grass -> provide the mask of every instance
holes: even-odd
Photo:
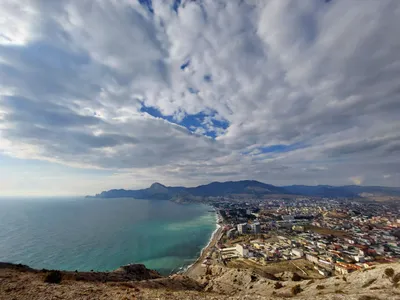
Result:
[[[338,230],[333,230],[328,228],[324,228],[310,225],[306,227],[306,230],[309,230],[322,235],[333,235],[333,236],[341,238],[348,237],[348,236],[347,232]]]

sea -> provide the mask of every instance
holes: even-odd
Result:
[[[179,204],[165,200],[143,200],[119,198],[115,199],[81,198],[68,198],[0,199],[0,261],[25,264],[35,268],[87,271],[109,271],[130,263],[143,263],[148,268],[157,270],[164,275],[182,271],[195,261],[203,248],[207,245],[216,227],[216,214],[208,206],[201,204]]]

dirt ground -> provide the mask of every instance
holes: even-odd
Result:
[[[231,268],[251,269],[276,275],[283,272],[295,272],[304,277],[309,278],[323,278],[313,267],[315,266],[310,262],[304,259],[293,260],[289,261],[271,262],[267,263],[265,266],[256,263],[250,260],[244,259],[237,259],[233,260],[226,265]],[[307,275],[305,275],[302,271],[303,270]]]

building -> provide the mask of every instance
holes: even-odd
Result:
[[[300,225],[294,225],[293,227],[292,225],[292,230],[295,231],[304,232],[305,229],[304,226]]]
[[[242,223],[237,225],[237,229],[239,233],[239,234],[243,234],[247,233],[248,229],[248,224],[246,223]]]
[[[292,255],[296,256],[297,257],[302,257],[304,256],[304,252],[300,249],[294,248],[296,249],[292,249],[291,251]]]
[[[293,221],[295,219],[293,215],[283,215],[282,218],[282,220],[287,221]]]
[[[239,257],[239,254],[236,248],[237,247],[229,247],[231,248],[226,248],[220,249],[220,253],[221,257],[223,260],[227,260],[237,258]]]
[[[318,263],[318,259],[319,261],[318,257],[310,254],[306,254],[306,260],[307,260],[314,263]]]
[[[237,244],[236,246],[236,250],[238,254],[242,257],[247,257],[249,254],[249,250],[242,245],[241,244]]]
[[[259,222],[251,224],[251,228],[253,233],[255,234],[259,234],[261,231],[261,226]]]
[[[235,229],[233,228],[228,231],[227,232],[227,237],[230,239],[234,238],[235,234]]]

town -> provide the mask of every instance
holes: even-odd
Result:
[[[340,274],[347,274],[356,270],[370,268],[377,264],[399,261],[400,255],[400,211],[397,205],[350,199],[299,197],[256,199],[236,199],[220,197],[206,200],[217,210],[220,226],[216,243],[206,256],[202,265],[205,267],[214,263],[251,268],[270,266],[275,263],[280,263],[280,269],[285,263],[298,269],[300,274],[307,276],[311,273],[324,277]]]

